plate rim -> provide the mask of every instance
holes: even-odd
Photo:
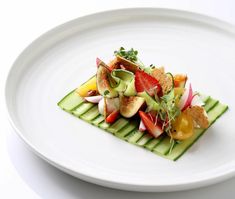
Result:
[[[134,183],[130,184],[123,182],[113,180],[109,180],[95,177],[83,172],[75,171],[67,166],[63,165],[59,162],[51,158],[49,158],[44,154],[35,146],[27,139],[18,127],[13,117],[14,111],[11,111],[11,108],[8,102],[8,96],[11,93],[7,93],[11,78],[11,74],[15,72],[14,71],[18,64],[17,64],[19,60],[24,59],[25,53],[35,45],[41,40],[47,40],[52,35],[58,33],[63,30],[70,26],[76,22],[89,21],[90,18],[99,17],[99,18],[110,14],[116,14],[119,12],[123,12],[127,13],[135,11],[140,11],[146,14],[150,11],[161,12],[162,13],[179,15],[188,16],[195,20],[197,17],[197,21],[206,23],[217,27],[221,27],[227,31],[232,32],[235,36],[235,25],[217,18],[205,15],[204,14],[177,9],[163,8],[141,7],[134,7],[128,8],[114,9],[98,12],[76,18],[72,20],[68,21],[57,26],[44,33],[30,43],[18,56],[10,68],[8,72],[7,77],[5,81],[5,90],[4,94],[5,104],[7,115],[11,125],[16,133],[27,146],[32,151],[41,158],[57,168],[69,174],[78,178],[95,184],[100,185],[107,187],[125,190],[137,191],[152,192],[158,192],[162,191],[166,192],[171,191],[184,190],[201,187],[217,183],[235,176],[235,167],[231,170],[224,171],[216,175],[211,176],[204,179],[200,178],[197,180],[187,182],[179,183],[173,183],[158,185],[160,184],[148,184]]]

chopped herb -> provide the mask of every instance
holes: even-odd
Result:
[[[110,92],[107,90],[105,90],[104,93],[104,95],[108,95]]]

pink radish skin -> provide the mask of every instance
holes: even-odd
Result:
[[[179,106],[181,110],[182,111],[183,111],[188,107],[190,106],[193,98],[193,93],[191,83],[189,86],[189,89],[186,90],[181,98],[179,105]]]
[[[182,110],[183,111],[188,107],[190,106],[193,98],[193,93],[191,83],[189,86],[189,90],[188,97]]]
[[[142,132],[146,130],[146,128],[142,120],[140,120],[139,128],[139,132],[140,131]]]
[[[85,97],[85,100],[92,103],[99,103],[100,101],[103,97],[104,96],[99,95],[95,96]]]
[[[98,58],[96,58],[96,64],[98,68],[99,66],[102,61]]]

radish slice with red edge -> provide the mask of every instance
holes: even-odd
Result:
[[[183,111],[188,107],[190,106],[193,98],[193,93],[191,84],[189,84],[189,89],[186,89],[183,95],[180,100],[179,105],[179,109],[180,107],[181,111]]]
[[[197,93],[193,95],[193,98],[191,102],[191,106],[203,106],[205,104],[199,95],[199,93],[198,95]]]
[[[144,130],[145,132],[146,128],[141,118],[139,126],[139,131],[143,132]]]
[[[98,58],[96,58],[96,64],[98,68],[99,66],[102,61],[103,60],[101,60]]]
[[[92,103],[99,103],[100,101],[103,97],[102,95],[96,95],[98,96],[94,96],[84,97],[85,100]]]

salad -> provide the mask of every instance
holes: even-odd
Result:
[[[138,57],[138,52],[132,48],[126,51],[122,46],[120,49],[114,52],[115,57],[107,64],[99,58],[96,59],[97,73],[93,77],[63,98],[58,104],[62,109],[111,133],[120,138],[136,145],[141,146],[157,154],[172,160],[177,160],[205,131],[210,125],[228,109],[228,106],[222,104],[217,100],[210,97],[201,95],[199,92],[193,90],[192,84],[189,83],[187,75],[183,74],[173,74],[169,72],[163,67],[158,67],[154,65],[146,66],[142,63]]]

